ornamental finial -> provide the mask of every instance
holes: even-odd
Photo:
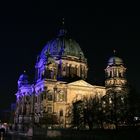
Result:
[[[61,25],[58,35],[59,36],[65,36],[67,32],[65,28],[65,20],[66,19],[62,18]]]
[[[65,23],[65,20],[63,16],[62,20],[62,24],[64,27]]]
[[[116,50],[114,48],[113,52],[115,56],[116,54]]]

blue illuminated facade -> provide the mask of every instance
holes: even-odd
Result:
[[[18,128],[18,130],[22,130],[28,128],[33,123],[42,125],[52,125],[52,123],[50,124],[50,120],[53,120],[53,126],[63,128],[70,127],[72,123],[71,113],[72,105],[76,101],[85,99],[85,97],[92,97],[98,95],[100,98],[106,94],[106,91],[109,91],[113,83],[116,84],[117,90],[121,91],[123,86],[125,86],[127,82],[124,77],[119,77],[124,75],[126,69],[125,68],[121,59],[117,57],[113,57],[109,59],[107,69],[106,67],[105,71],[107,78],[105,82],[105,86],[100,86],[92,85],[86,82],[88,69],[87,60],[85,56],[78,43],[67,35],[66,30],[61,29],[56,37],[48,42],[44,47],[41,52],[37,59],[35,67],[35,83],[30,82],[26,72],[19,77],[18,84],[18,90],[16,94],[16,107],[15,114],[14,123]],[[117,82],[115,83],[114,82],[117,78]]]

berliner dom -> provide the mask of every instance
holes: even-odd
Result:
[[[46,125],[45,120],[49,122],[53,118],[53,127],[66,128],[71,127],[72,124],[71,111],[73,103],[78,101],[82,101],[86,98],[97,96],[100,98],[106,95],[106,93],[110,90],[112,85],[116,85],[116,89],[123,90],[127,82],[124,75],[125,75],[126,67],[125,69],[123,61],[121,58],[114,56],[109,59],[107,66],[105,70],[106,77],[105,86],[93,85],[86,81],[87,77],[88,70],[88,66],[86,57],[79,44],[67,34],[67,32],[64,28],[60,29],[55,38],[47,42],[41,51],[39,56],[37,56],[37,60],[35,66],[35,71],[34,82],[29,80],[29,77],[25,71],[18,79],[18,88],[16,94],[16,108],[15,112],[14,123],[18,130],[22,130],[26,127],[29,127],[30,123],[33,122],[36,124]]]

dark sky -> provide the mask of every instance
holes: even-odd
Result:
[[[66,18],[65,19],[65,25],[67,29],[69,34],[79,43],[86,56],[88,60],[89,70],[89,76],[88,80],[91,84],[95,84],[102,85],[104,80],[104,70],[107,65],[107,61],[109,57],[113,55],[114,48],[117,52],[117,53],[124,61],[125,65],[127,68],[127,77],[130,83],[139,91],[140,84],[139,80],[140,76],[140,70],[139,65],[140,55],[139,51],[140,41],[140,10],[135,7],[129,7],[129,8],[114,6],[109,6],[112,8],[102,7],[102,8],[93,4],[88,4],[72,2],[61,3],[57,2],[47,3],[35,3],[27,2],[27,3],[19,1],[14,3],[13,1],[9,2],[5,1],[0,6],[0,60],[1,64],[0,71],[0,109],[4,109],[10,107],[10,103],[15,101],[15,94],[17,90],[17,81],[20,75],[25,69],[32,79],[35,70],[34,66],[36,61],[37,56],[41,51],[46,42],[55,37],[59,28],[62,17]]]

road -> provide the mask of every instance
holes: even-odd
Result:
[[[5,135],[7,136],[2,136],[1,135],[0,140],[45,140],[45,138],[41,138],[35,137],[31,138],[33,137],[26,137],[28,136],[24,137],[26,136],[13,135]]]

